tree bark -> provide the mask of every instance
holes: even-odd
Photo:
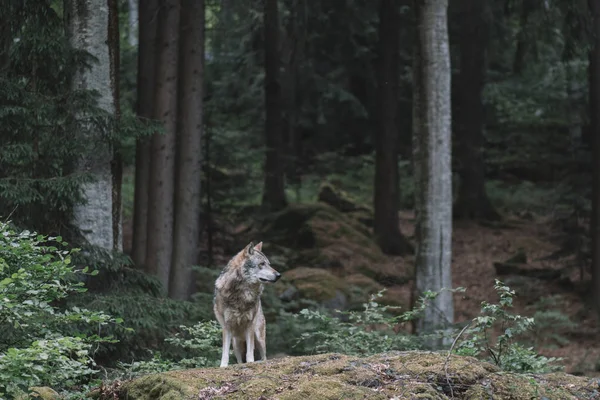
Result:
[[[522,0],[519,25],[519,30],[517,36],[517,41],[515,55],[513,63],[513,73],[516,75],[520,75],[524,68],[526,55],[528,50],[527,33],[527,28],[529,17],[535,6],[534,0]]]
[[[439,291],[443,288],[451,289],[452,285],[451,273],[452,203],[450,81],[451,74],[447,22],[447,0],[415,0],[415,6],[418,34],[415,52],[413,74],[414,79],[413,120],[413,157],[416,187],[415,192],[416,223],[415,234],[417,243],[416,256],[416,294],[419,298],[426,291]],[[453,300],[451,292],[443,291],[433,301],[416,324],[416,332],[422,334],[437,329],[446,329],[453,321]],[[435,341],[430,344],[435,346],[446,345],[446,341]]]
[[[139,17],[138,0],[128,0],[128,23],[129,29],[127,38],[130,46],[134,47],[138,46],[138,35]],[[144,0],[141,1],[144,2]]]
[[[161,134],[154,134],[151,143],[151,152],[152,162],[150,168],[146,266],[149,273],[156,276],[162,284],[164,291],[168,293],[173,249],[173,216],[175,151],[177,124],[177,91],[180,6],[179,0],[164,0],[161,4],[158,15],[156,72],[156,88],[154,96],[154,117],[162,122],[165,132]]]
[[[300,202],[301,177],[299,160],[301,148],[301,135],[297,128],[299,111],[298,96],[298,83],[301,61],[303,57],[306,42],[305,9],[308,5],[304,2],[293,1],[289,10],[289,22],[284,31],[284,35],[282,39],[282,52],[285,58],[284,65],[282,101],[285,107],[283,118],[286,154],[285,161],[285,180],[296,189],[296,201]]]
[[[397,113],[399,75],[399,15],[394,0],[380,0],[379,25],[378,100],[378,126],[375,135],[374,215],[374,232],[380,247],[385,253],[399,255],[407,253],[411,250],[409,243],[401,234],[399,227],[398,209],[399,199],[398,148],[398,138],[399,134],[396,122]]]
[[[595,309],[600,315],[600,0],[589,0],[593,18],[593,46],[590,57],[590,72],[589,76],[590,82],[589,86],[591,129],[593,141],[592,158],[592,215],[591,220],[592,252],[592,284],[593,300]]]
[[[118,0],[107,0],[109,9],[109,21],[108,34],[110,65],[110,75],[116,123],[118,124],[120,119],[119,80],[120,52],[119,18]],[[121,152],[118,146],[114,146],[111,166],[112,176],[112,215],[113,237],[113,249],[120,252],[123,250],[122,225],[122,184],[123,164]]]
[[[157,17],[158,7],[158,0],[143,0],[140,2],[139,27],[138,72],[137,81],[137,115],[143,119],[153,119],[153,99],[155,87]],[[135,265],[140,268],[144,268],[147,249],[147,227],[149,184],[149,179],[151,159],[150,152],[150,138],[142,137],[137,140],[136,147],[135,172],[135,181],[132,248],[131,257]]]
[[[266,157],[265,162],[265,177],[262,204],[265,209],[275,211],[284,208],[287,204],[284,183],[284,170],[281,156],[285,153],[282,137],[281,97],[279,75],[280,64],[279,43],[279,20],[277,0],[264,0],[265,58],[265,109],[266,113],[265,132]]]
[[[169,292],[170,298],[187,299],[191,293],[192,285],[192,266],[198,264],[198,248],[200,236],[201,188],[203,117],[203,101],[204,27],[204,0],[182,0],[181,49],[180,124],[180,135],[178,143],[177,171],[175,197],[174,245],[172,271]]]
[[[81,134],[89,145],[77,164],[78,171],[91,173],[93,181],[82,184],[81,188],[85,203],[74,206],[72,223],[81,233],[84,239],[91,244],[107,250],[113,250],[114,246],[113,223],[113,203],[112,199],[113,191],[112,173],[111,169],[112,151],[110,143],[104,138],[104,133],[90,123],[81,127]],[[86,51],[97,59],[89,69],[81,68],[73,78],[73,84],[76,89],[96,90],[99,94],[98,106],[111,115],[115,114],[115,108],[110,70],[109,43],[108,31],[109,25],[109,10],[107,0],[65,0],[65,16],[71,43],[75,48]]]
[[[500,216],[493,207],[487,195],[485,188],[485,165],[483,156],[484,140],[483,134],[484,124],[484,110],[482,96],[485,80],[485,59],[488,36],[488,24],[484,16],[486,4],[486,0],[463,0],[460,5],[461,9],[460,16],[461,23],[459,29],[460,61],[459,84],[456,86],[459,90],[456,97],[457,103],[454,125],[458,141],[459,171],[460,181],[457,199],[454,209],[454,217],[462,219],[478,219],[497,220]]]

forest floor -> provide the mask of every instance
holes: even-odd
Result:
[[[452,270],[454,287],[466,287],[465,293],[455,293],[455,322],[465,321],[478,315],[482,301],[497,302],[497,295],[493,288],[494,279],[498,278],[516,292],[513,313],[536,318],[535,341],[536,348],[547,357],[562,357],[566,372],[570,373],[600,376],[600,348],[598,344],[598,317],[587,302],[586,287],[591,277],[585,272],[583,283],[580,279],[580,269],[575,264],[574,256],[559,258],[551,256],[561,248],[556,239],[559,234],[549,218],[535,217],[525,219],[505,216],[505,220],[496,227],[484,226],[476,222],[455,221],[453,229],[453,260]],[[543,279],[518,275],[497,276],[493,263],[505,261],[519,253],[527,255],[527,262],[519,265],[522,270],[563,270],[561,279]],[[414,212],[401,212],[401,227],[404,234],[411,235],[414,228]]]
[[[549,218],[537,217],[522,218],[506,216],[501,224],[485,226],[476,222],[455,222],[453,229],[453,263],[452,270],[454,287],[464,287],[467,291],[454,294],[456,322],[465,321],[479,315],[482,301],[497,302],[498,298],[494,288],[494,279],[498,278],[517,292],[512,313],[536,317],[536,326],[533,343],[542,354],[549,357],[562,357],[566,372],[591,376],[600,376],[600,349],[598,345],[598,317],[589,305],[586,293],[586,282],[590,281],[589,275],[585,272],[583,283],[580,279],[580,270],[572,256],[560,258],[550,257],[560,248],[557,238],[559,233]],[[518,265],[522,271],[563,270],[560,280],[526,276],[526,273],[498,276],[494,267],[494,262],[503,262],[519,253],[526,255],[526,262]],[[400,213],[402,232],[411,238],[414,230],[414,212],[404,211]],[[215,264],[225,263],[229,256],[220,244],[232,239],[218,236],[215,240]],[[127,252],[131,244],[131,220],[127,217],[124,232],[124,247]],[[408,297],[412,283],[400,288],[399,296]],[[233,226],[227,229],[233,236],[236,230]]]

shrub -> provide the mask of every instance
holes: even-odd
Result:
[[[552,364],[561,359],[549,358],[540,355],[531,347],[526,347],[516,341],[518,337],[523,340],[524,334],[532,332],[535,322],[534,318],[512,314],[508,310],[513,304],[513,298],[516,293],[497,279],[494,287],[499,296],[499,303],[482,302],[481,315],[473,319],[470,325],[465,330],[465,337],[457,347],[457,354],[474,356],[486,359],[506,371],[540,373],[561,369]],[[492,340],[492,329],[499,325],[500,331],[495,340]]]
[[[366,356],[393,350],[413,350],[423,348],[431,339],[438,338],[448,332],[437,332],[426,335],[416,336],[400,332],[401,325],[416,319],[427,306],[429,301],[437,295],[433,293],[426,293],[419,301],[415,308],[397,315],[391,315],[388,311],[401,308],[399,307],[380,304],[375,300],[383,295],[384,290],[372,295],[369,302],[363,304],[364,309],[359,311],[352,311],[337,312],[340,318],[315,310],[303,309],[296,317],[303,320],[302,324],[307,328],[297,341],[297,345],[302,344],[306,349],[310,348],[317,353],[338,352],[350,355]]]
[[[2,223],[0,227],[0,333],[0,397],[6,395],[12,396],[22,392],[31,386],[48,385],[60,389],[89,379],[95,372],[91,349],[93,344],[109,340],[102,336],[102,329],[109,324],[119,324],[121,321],[101,312],[93,312],[79,308],[61,309],[60,306],[69,295],[86,291],[81,281],[82,275],[94,275],[85,269],[76,272],[71,262],[71,255],[78,250],[68,250],[60,237],[46,237],[26,231],[18,232],[11,229],[8,224]],[[79,332],[78,327],[93,324],[96,334],[84,335]]]

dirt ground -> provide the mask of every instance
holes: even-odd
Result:
[[[454,287],[465,287],[467,292],[454,294],[456,322],[467,320],[477,315],[482,301],[498,301],[493,286],[497,277],[516,291],[514,313],[532,317],[536,310],[546,311],[555,310],[567,316],[576,324],[575,328],[556,328],[551,325],[538,327],[538,348],[543,355],[550,357],[562,357],[567,373],[599,376],[600,352],[597,315],[585,301],[586,284],[590,279],[589,274],[584,273],[584,281],[580,281],[580,266],[574,265],[574,257],[547,260],[549,256],[560,248],[556,240],[556,230],[546,218],[523,219],[507,217],[499,227],[486,227],[474,222],[455,222],[453,229],[453,261],[452,270]],[[520,249],[528,257],[523,269],[561,269],[569,264],[564,283],[553,281],[509,275],[498,277],[493,262],[502,262],[515,255]],[[401,226],[404,233],[411,235],[414,228],[414,214],[404,211],[401,215]],[[558,341],[551,339],[558,332],[568,340]],[[555,304],[545,305],[544,299],[555,298]]]

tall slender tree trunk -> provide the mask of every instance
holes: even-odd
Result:
[[[517,75],[521,74],[525,65],[525,57],[528,51],[527,32],[527,28],[530,14],[531,14],[535,6],[534,0],[522,0],[521,3],[520,19],[519,24],[519,30],[517,36],[517,41],[515,55],[513,63],[513,73]]]
[[[487,0],[462,0],[459,6],[461,7],[459,33],[460,55],[460,66],[458,92],[456,96],[457,103],[454,125],[458,142],[459,171],[460,181],[457,199],[454,209],[454,217],[464,219],[482,219],[497,220],[500,216],[493,207],[487,195],[485,188],[485,165],[483,156],[484,140],[483,132],[484,126],[484,110],[482,96],[485,80],[485,59],[488,36],[488,23],[485,19],[486,4]]]
[[[301,143],[299,131],[297,128],[299,107],[298,102],[298,90],[297,86],[299,77],[300,63],[303,56],[306,39],[305,26],[305,11],[306,3],[295,1],[291,4],[289,21],[282,39],[282,52],[285,58],[284,65],[284,73],[282,79],[282,101],[285,107],[283,119],[286,155],[285,160],[285,177],[288,183],[296,189],[296,201],[299,201],[301,182],[299,158]]]
[[[93,181],[83,184],[81,188],[85,203],[76,206],[73,211],[73,224],[90,244],[109,250],[114,249],[113,218],[113,184],[111,168],[112,150],[102,131],[89,123],[81,127],[81,134],[87,142],[89,146],[77,164],[77,170],[92,173]],[[98,60],[88,69],[80,69],[73,79],[74,88],[81,89],[96,90],[99,94],[98,105],[112,116],[115,112],[109,52],[109,9],[107,0],[65,0],[65,15],[71,42],[74,47],[88,52]]]
[[[403,254],[411,250],[408,242],[401,234],[399,227],[398,209],[399,199],[398,148],[398,139],[399,133],[396,122],[397,114],[399,74],[399,17],[397,6],[393,0],[380,0],[379,25],[378,100],[378,125],[375,137],[375,151],[374,204],[374,231],[378,242],[382,250],[388,254]]]
[[[192,282],[192,266],[198,264],[198,248],[200,237],[201,187],[203,118],[203,93],[204,35],[204,0],[182,0],[181,48],[180,119],[180,135],[178,143],[177,172],[175,198],[174,250],[169,293],[171,298],[186,299],[191,294]]]
[[[138,46],[138,37],[139,17],[139,13],[138,0],[128,0],[128,25],[129,29],[127,38],[129,45],[133,47]],[[140,1],[144,3],[144,0]]]
[[[590,86],[589,84],[591,128],[593,141],[592,158],[592,212],[591,225],[592,247],[592,287],[594,306],[600,315],[600,0],[590,0],[590,5],[593,17],[593,46],[590,57]]]
[[[451,289],[452,283],[451,275],[452,201],[451,152],[450,61],[447,22],[448,0],[415,0],[415,6],[418,34],[416,44],[413,73],[414,81],[413,118],[413,137],[416,190],[416,223],[415,234],[417,243],[416,256],[416,293],[419,298],[426,291],[438,292],[443,288]],[[420,334],[429,332],[435,329],[443,329],[453,322],[453,300],[451,292],[443,291],[425,311],[423,316],[417,321],[416,330]],[[445,342],[430,343],[436,347],[445,344]]]
[[[158,0],[141,0],[139,11],[139,39],[138,62],[137,91],[137,115],[144,120],[153,118],[153,102],[155,88],[156,50]],[[136,147],[135,172],[135,183],[132,250],[131,257],[137,267],[144,268],[146,257],[149,180],[151,159],[150,154],[150,138],[143,137],[137,140]]]
[[[147,246],[146,265],[148,272],[158,277],[165,291],[168,293],[173,249],[173,219],[174,215],[173,204],[174,197],[175,157],[177,122],[178,56],[179,42],[180,0],[164,0],[161,4],[158,14],[156,71],[156,84],[154,98],[154,117],[162,122],[165,130],[164,134],[156,134],[152,137],[151,148],[152,163],[150,167],[148,216],[147,229]]]
[[[266,156],[265,165],[265,178],[262,204],[266,209],[274,211],[284,208],[287,204],[284,183],[284,172],[282,156],[285,152],[282,137],[281,94],[279,76],[280,63],[279,44],[279,20],[277,0],[264,0],[265,56],[265,108],[266,112],[265,133]]]
[[[116,123],[118,124],[120,119],[119,80],[120,50],[119,19],[118,18],[119,13],[118,4],[118,0],[107,0],[109,7],[109,26],[108,30],[110,66],[110,74]],[[116,147],[113,150],[113,157],[111,165],[112,177],[112,215],[113,237],[113,247],[115,251],[123,251],[122,208],[122,186],[123,164],[120,148]]]

